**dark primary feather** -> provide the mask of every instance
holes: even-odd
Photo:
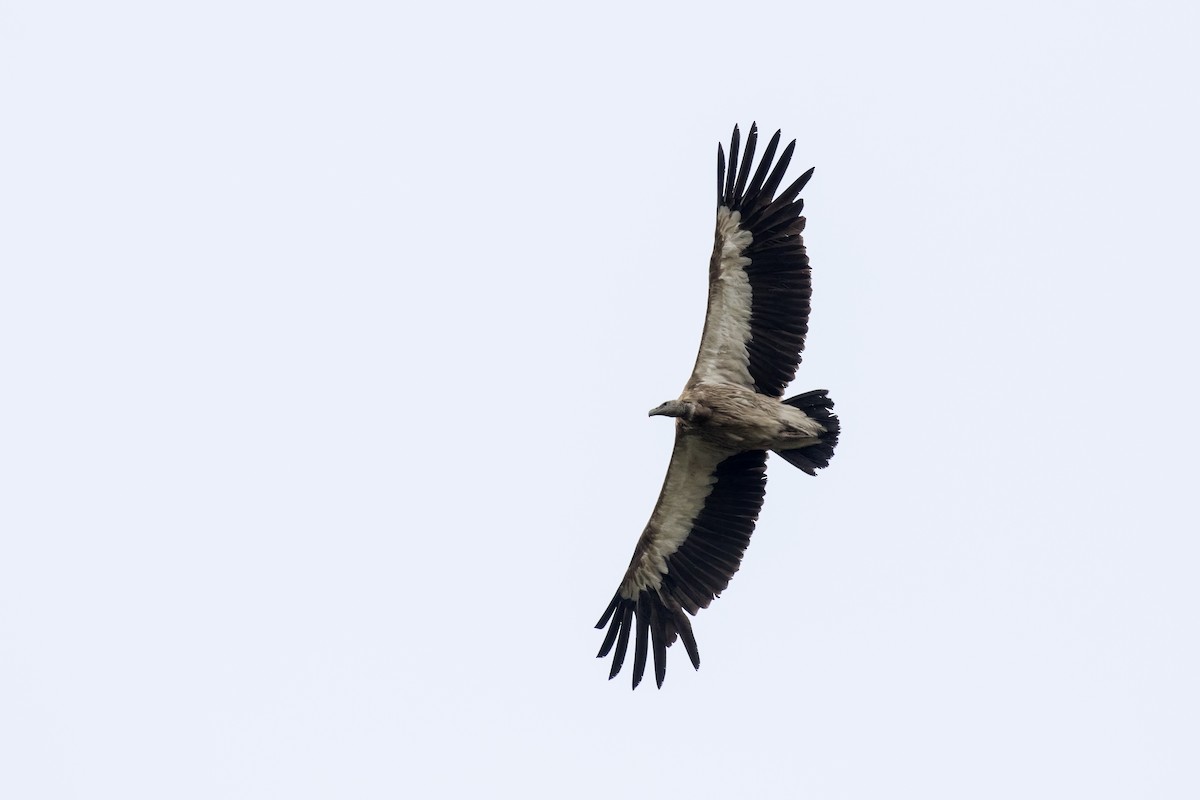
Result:
[[[771,139],[753,176],[743,190],[743,177],[749,172],[757,134],[756,125],[752,125],[745,154],[740,164],[736,159],[740,134],[735,126],[727,181],[723,153],[718,153],[719,204],[741,213],[741,227],[751,233],[752,241],[743,254],[752,262],[745,268],[752,291],[751,334],[748,344],[749,372],[757,391],[778,398],[795,376],[807,332],[811,293],[810,269],[801,234],[804,228],[803,201],[796,198],[814,172],[811,168],[776,196],[794,152],[795,139],[785,147],[777,162],[772,163],[781,135],[778,130]]]
[[[743,194],[739,192],[736,196],[755,198],[761,190],[766,175],[771,165],[781,137],[781,131],[776,131],[769,142],[768,146],[762,157],[760,164],[749,186]],[[752,136],[757,137],[756,125],[752,125]],[[724,196],[720,196],[718,201],[719,205],[723,204]]]
[[[728,196],[733,193],[735,177],[735,172],[734,167],[739,163],[738,159],[739,153],[739,141],[740,133],[738,128],[735,124],[731,140],[729,159],[729,163],[730,167],[728,177],[728,182],[726,186],[725,195]],[[756,130],[752,129],[752,134],[756,135]]]
[[[694,667],[699,668],[699,653],[687,614],[694,614],[709,605],[729,583],[739,567],[764,499],[766,451],[749,451],[727,457],[716,466],[714,484],[681,547],[667,559],[668,570],[658,588],[645,588],[636,597],[628,597],[619,589],[595,627],[609,627],[597,657],[614,652],[610,678],[621,672],[630,636],[634,634],[635,646],[632,682],[635,689],[643,677],[649,650],[653,653],[656,682],[661,688],[666,668],[666,649],[680,638]],[[632,575],[643,553],[639,547],[626,578]]]
[[[718,151],[717,158],[718,162],[717,175],[718,205],[720,205],[726,194],[724,182],[725,170],[725,158],[722,145],[718,143]]]
[[[732,190],[732,194],[735,196],[741,195],[744,191],[756,146],[757,138],[757,130],[756,126],[752,126],[749,136],[747,138],[746,151],[742,161],[742,165],[738,173],[736,184]]]

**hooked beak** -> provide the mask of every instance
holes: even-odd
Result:
[[[679,416],[679,405],[677,401],[668,401],[650,410],[648,416],[654,416],[658,415],[669,416]]]

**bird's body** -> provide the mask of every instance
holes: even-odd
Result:
[[[807,328],[811,287],[809,263],[801,237],[803,200],[796,199],[813,170],[776,195],[796,142],[792,142],[774,163],[780,132],[773,136],[753,176],[750,172],[758,132],[752,127],[743,161],[738,162],[739,132],[735,126],[730,152],[730,169],[726,176],[723,150],[718,149],[718,209],[713,253],[710,261],[708,310],[695,367],[681,395],[649,413],[677,418],[675,446],[660,496],[620,586],[596,627],[608,629],[599,656],[614,652],[610,678],[620,672],[631,637],[635,643],[633,685],[640,683],[652,646],[656,680],[660,687],[665,676],[666,648],[680,638],[695,668],[700,664],[689,618],[724,590],[739,566],[764,499],[766,454],[770,450],[809,474],[829,464],[840,428],[824,389],[781,399],[797,368]]]
[[[692,414],[677,418],[678,435],[697,437],[716,447],[733,452],[749,450],[789,450],[818,443],[820,435],[826,432],[825,427],[802,411],[773,398],[735,384],[725,383],[700,383],[685,390],[678,400],[693,407]]]

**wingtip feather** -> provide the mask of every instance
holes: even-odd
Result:
[[[635,648],[632,683],[635,690],[643,678],[647,661],[649,641],[650,611],[650,600],[648,594],[644,593],[638,599],[636,610],[637,629],[635,639]]]
[[[717,202],[719,208],[724,202],[725,165],[726,167],[724,151],[722,144],[718,142],[717,173]]]
[[[613,661],[609,676],[610,681],[621,671],[627,650],[632,624],[633,606],[630,604],[623,607],[619,622],[613,622],[619,625],[620,629],[616,645],[616,650],[613,657]]]
[[[731,138],[727,173],[722,205],[732,207],[735,201],[734,190],[738,164],[740,145],[740,131],[736,123]]]

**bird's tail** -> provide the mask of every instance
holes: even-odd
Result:
[[[813,390],[781,401],[802,411],[809,417],[820,423],[827,430],[818,437],[817,443],[793,449],[773,451],[778,455],[810,475],[815,475],[816,470],[828,466],[838,439],[840,428],[839,420],[832,411],[834,404],[827,394],[827,390]]]

